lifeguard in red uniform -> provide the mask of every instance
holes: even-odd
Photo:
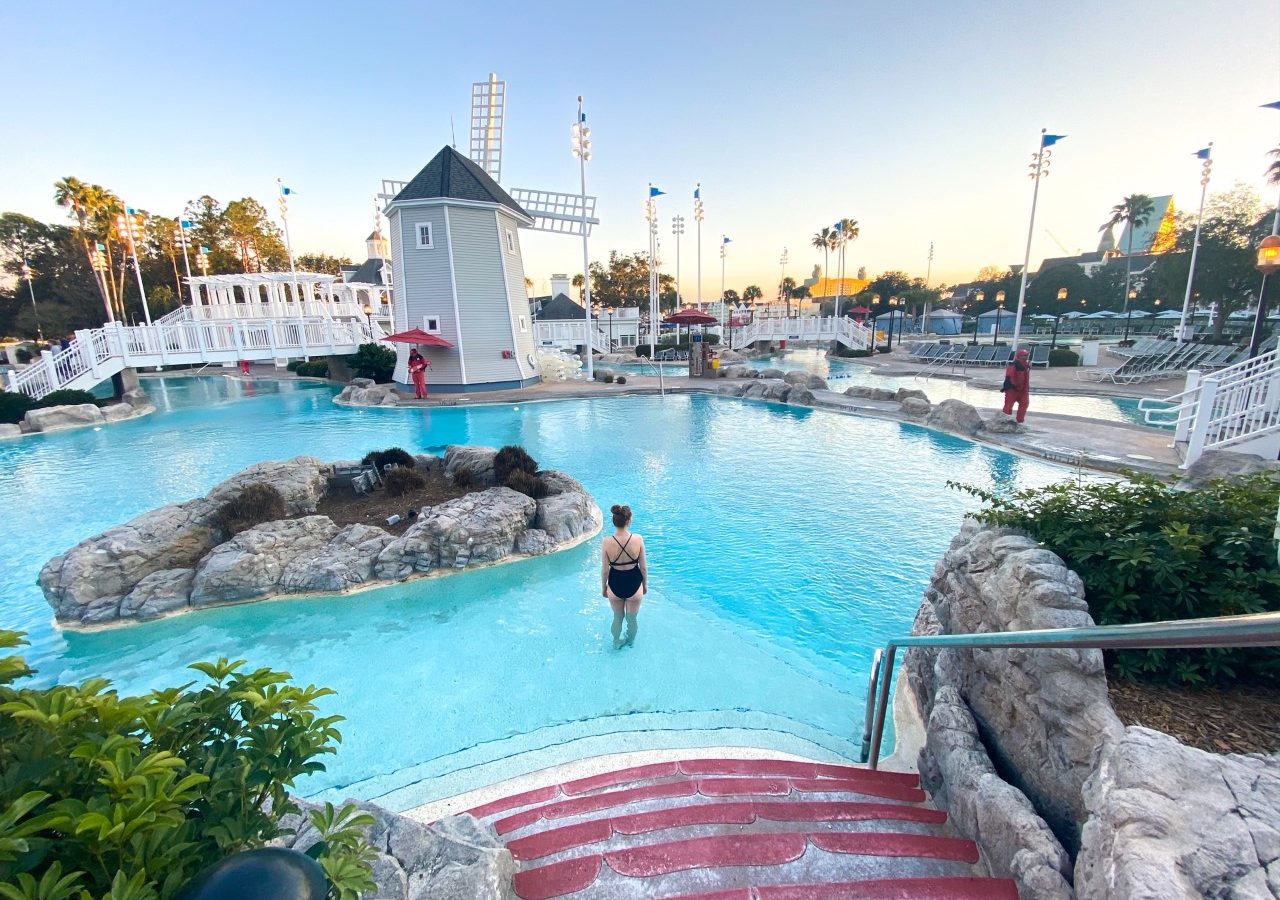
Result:
[[[425,377],[426,370],[430,367],[430,362],[423,357],[415,346],[410,352],[408,363],[408,368],[414,385],[416,399],[423,399],[427,397],[427,391]]]
[[[1011,416],[1016,403],[1017,407],[1016,421],[1022,424],[1025,420],[1029,396],[1029,384],[1030,366],[1028,360],[1029,354],[1026,349],[1020,349],[1015,353],[1015,358],[1005,369],[1005,378],[1002,388],[1004,395],[1003,413]]]

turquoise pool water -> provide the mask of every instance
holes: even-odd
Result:
[[[0,601],[0,624],[30,632],[28,655],[45,680],[108,675],[126,692],[182,682],[188,662],[227,654],[338,690],[326,707],[346,716],[344,744],[327,769],[300,786],[307,795],[369,797],[399,809],[571,757],[663,746],[752,745],[831,758],[857,755],[868,663],[875,646],[909,628],[929,573],[972,501],[944,486],[948,478],[1011,489],[1051,482],[1069,471],[907,425],[707,396],[646,397],[422,410],[340,409],[324,385],[201,377],[146,381],[159,413],[106,428],[25,438],[0,444],[0,567],[7,590]],[[544,558],[338,597],[286,600],[204,611],[160,622],[93,633],[59,632],[34,582],[41,563],[79,540],[155,506],[192,497],[254,461],[304,454],[346,459],[389,445],[434,452],[459,443],[523,443],[541,463],[579,477],[602,505],[629,502],[652,553],[652,592],[642,608],[635,648],[612,651],[607,603],[599,596],[596,542]]]
[[[811,349],[791,350],[742,363],[752,369],[776,368],[783,371],[802,370],[821,375],[838,391],[853,386],[881,387],[893,390],[904,387],[924,390],[933,402],[949,399],[958,399],[980,408],[1000,408],[1003,398],[998,392],[974,387],[961,380],[938,378],[889,377],[876,374],[866,366],[852,361],[827,358],[822,351]],[[1100,396],[1058,395],[1033,392],[1030,410],[1142,425],[1148,424],[1138,409],[1138,399]],[[627,374],[654,374],[654,363],[601,364],[597,367]],[[666,377],[688,378],[688,365],[667,363],[661,366]]]

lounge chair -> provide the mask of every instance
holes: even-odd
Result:
[[[993,365],[999,348],[989,345],[981,348],[980,353],[975,362],[978,365]]]
[[[1032,367],[1048,367],[1049,361],[1050,349],[1048,345],[1042,344],[1036,344],[1031,346],[1030,359],[1030,363]]]

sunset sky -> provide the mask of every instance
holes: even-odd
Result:
[[[863,237],[851,248],[848,266],[924,275],[930,241],[935,245],[933,281],[964,281],[984,265],[1021,263],[1032,192],[1025,170],[1041,127],[1064,135],[1043,188],[1031,259],[1094,248],[1106,211],[1127,193],[1172,194],[1180,208],[1194,207],[1200,185],[1196,149],[1215,141],[1213,190],[1241,181],[1262,191],[1267,150],[1280,143],[1280,112],[1258,108],[1280,98],[1280,10],[1273,1],[1240,0],[1220,6],[1188,1],[1075,3],[651,2],[642,4],[542,2],[336,4],[288,2],[7,4],[1,10],[11,133],[0,149],[0,208],[62,222],[52,183],[69,174],[113,188],[128,204],[174,216],[186,201],[207,192],[224,201],[251,194],[273,210],[277,175],[296,191],[290,218],[295,251],[325,251],[361,259],[381,178],[408,179],[450,139],[450,115],[465,152],[470,83],[494,71],[509,84],[503,187],[577,190],[577,170],[567,140],[579,93],[584,94],[595,147],[587,184],[600,201],[592,258],[646,247],[642,202],[648,181],[660,185],[664,268],[675,269],[670,216],[687,216],[681,281],[686,298],[696,295],[691,193],[700,180],[707,211],[703,240],[704,297],[719,292],[719,236],[732,236],[727,286],[777,285],[781,249],[789,249],[788,273],[803,279],[823,257],[809,245],[815,231],[843,216],[859,220]],[[530,234],[524,241],[526,267],[541,293],[551,272],[581,269],[581,244],[569,237]]]

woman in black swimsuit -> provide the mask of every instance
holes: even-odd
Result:
[[[608,599],[614,614],[611,630],[615,649],[634,644],[637,628],[636,617],[647,585],[647,562],[643,537],[628,530],[633,514],[627,505],[614,505],[611,510],[616,533],[605,538],[602,547],[602,595]],[[624,616],[627,626],[625,638],[620,637]]]

